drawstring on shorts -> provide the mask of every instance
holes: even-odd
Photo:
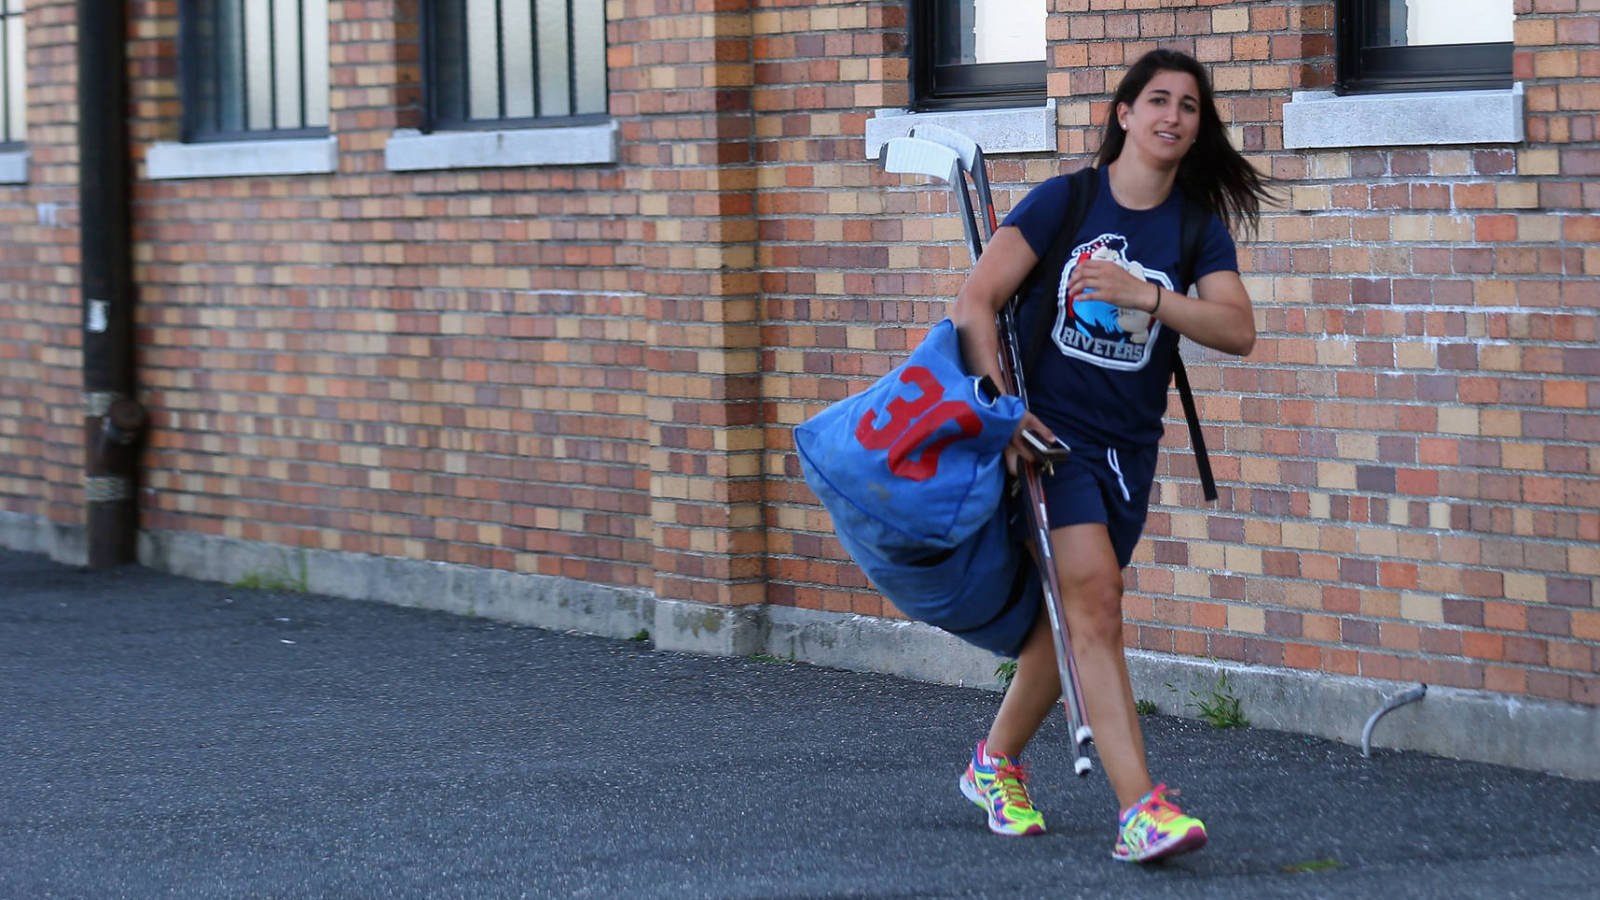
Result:
[[[1130,492],[1123,479],[1123,474],[1120,467],[1120,462],[1115,449],[1107,448],[1107,455],[1108,464],[1117,477],[1117,483],[1126,502],[1131,502],[1131,497]]]

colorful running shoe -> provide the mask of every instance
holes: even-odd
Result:
[[[1159,784],[1121,815],[1119,836],[1113,850],[1113,859],[1130,862],[1149,862],[1198,849],[1207,842],[1204,824],[1199,820],[1186,814],[1166,797],[1168,789],[1165,784]]]
[[[1042,816],[1032,805],[1026,786],[1027,776],[1021,765],[1002,754],[988,754],[985,741],[980,741],[975,748],[972,760],[959,783],[964,796],[986,811],[989,829],[994,833],[1007,836],[1044,834],[1045,828]]]

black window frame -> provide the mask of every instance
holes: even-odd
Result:
[[[972,64],[940,64],[936,62],[938,36],[951,26],[946,20],[946,0],[910,0],[909,45],[913,108],[920,111],[1037,106],[1047,99],[1046,61]]]
[[[1337,0],[1335,29],[1336,61],[1335,92],[1340,95],[1418,91],[1508,89],[1512,84],[1512,41],[1410,46],[1379,46],[1374,43],[1378,21],[1377,4],[1388,0]]]
[[[304,32],[304,0],[180,0],[179,75],[182,106],[181,137],[185,143],[197,143],[319,137],[329,134],[328,125],[304,125],[308,109],[308,92]],[[244,127],[230,127],[223,122],[229,111],[223,109],[219,55],[214,53],[218,3],[237,3],[241,17],[245,3],[268,3],[269,39],[274,47],[278,37],[276,26],[276,4],[296,3],[299,14],[296,19],[301,25],[295,38],[300,42],[298,90],[302,125],[298,127],[249,128],[249,71],[240,46],[240,82],[236,90],[240,105],[236,118]],[[275,83],[272,93],[274,108],[272,120],[277,121],[277,54],[269,49],[270,80]]]
[[[9,33],[11,28],[21,29],[24,54],[26,53],[26,26],[25,19],[26,5],[21,9],[10,11],[8,3],[0,2],[0,151],[14,151],[26,148],[26,84],[27,68],[24,60],[20,102],[23,108],[22,135],[11,135],[13,87],[10,81],[11,66]]]
[[[448,30],[451,24],[445,16],[447,3],[459,14],[458,21],[465,21],[465,0],[423,0],[422,32],[424,132],[514,129],[570,126],[602,123],[610,120],[609,106],[610,88],[606,44],[601,46],[601,59],[606,62],[602,83],[606,94],[602,110],[562,115],[539,115],[542,99],[538,83],[538,28],[536,0],[496,0],[496,10],[505,2],[528,2],[534,31],[531,39],[533,58],[533,116],[506,116],[504,39],[498,14],[494,28],[500,76],[498,104],[501,116],[493,118],[471,118],[471,73],[459,62],[466,57],[466,28],[459,28],[454,35]],[[568,109],[577,110],[580,85],[577,72],[578,58],[574,29],[574,5],[597,0],[565,0],[565,18],[567,45],[567,65]],[[456,85],[462,110],[458,111],[453,106],[454,97],[448,97],[439,85],[446,83]],[[453,56],[445,50],[451,42],[459,42],[459,52]]]

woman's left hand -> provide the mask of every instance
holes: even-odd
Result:
[[[1137,277],[1116,263],[1108,260],[1086,260],[1076,265],[1068,282],[1068,294],[1071,301],[1083,299],[1083,291],[1092,290],[1091,299],[1107,302],[1120,308],[1149,312],[1155,303],[1156,287],[1153,283]]]

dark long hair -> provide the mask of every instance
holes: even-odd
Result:
[[[1191,55],[1168,49],[1156,49],[1147,53],[1130,67],[1115,93],[1096,160],[1096,166],[1104,167],[1117,158],[1123,150],[1126,133],[1119,123],[1116,109],[1119,104],[1132,106],[1149,81],[1161,70],[1191,74],[1198,86],[1200,125],[1195,141],[1179,164],[1175,182],[1185,195],[1235,227],[1244,225],[1254,229],[1258,222],[1261,202],[1272,198],[1268,182],[1231,144],[1216,108],[1211,82],[1204,68]]]

